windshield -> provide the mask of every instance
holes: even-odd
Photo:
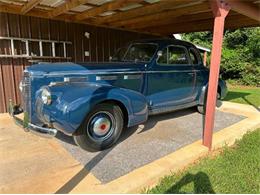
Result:
[[[111,60],[114,61],[125,61],[142,62],[150,62],[155,53],[157,49],[157,45],[156,44],[148,43],[134,43],[129,46],[127,50],[127,48],[120,48],[116,53]]]
[[[127,50],[127,47],[122,47],[124,48],[119,48],[114,55],[113,57],[112,55],[111,61],[123,61],[123,59]]]

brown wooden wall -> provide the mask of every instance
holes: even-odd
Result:
[[[93,61],[97,62],[102,61],[107,61],[111,55],[115,52],[115,50],[128,42],[137,39],[148,38],[147,35],[124,31],[103,28],[81,24],[64,22],[33,17],[24,16],[4,13],[0,13],[0,36],[10,37],[29,38],[54,40],[71,41],[72,45],[67,50],[67,55],[72,57],[71,61],[78,62]],[[8,108],[8,99],[13,99],[16,103],[20,103],[20,95],[18,87],[24,68],[32,64],[27,58],[0,58],[0,112],[6,112]],[[9,54],[11,49],[9,42],[1,40],[0,45],[0,54]],[[24,45],[16,46],[19,49],[15,52],[19,53],[25,50]],[[52,53],[49,46],[43,48],[44,53]],[[38,48],[36,44],[31,46],[33,52],[38,53]],[[90,56],[85,58],[84,51],[90,51]],[[90,33],[90,37],[89,39],[84,36],[85,31]],[[55,61],[53,60],[48,60],[44,59],[43,61]],[[57,61],[65,61],[60,59]]]

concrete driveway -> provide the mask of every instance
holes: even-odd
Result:
[[[60,133],[57,138],[51,139],[42,138],[30,133],[25,132],[14,124],[7,114],[0,114],[0,158],[3,159],[0,163],[0,193],[62,193],[77,192],[84,193],[93,190],[97,193],[94,189],[84,188],[86,190],[81,191],[75,190],[79,186],[103,186],[102,191],[107,191],[105,186],[127,176],[131,173],[166,156],[174,153],[180,149],[201,139],[203,126],[203,117],[193,109],[188,109],[182,111],[161,115],[151,117],[149,121],[143,125],[128,129],[124,132],[120,141],[115,147],[101,152],[91,153],[82,150],[76,146],[71,138]],[[216,132],[241,121],[245,120],[247,116],[243,114],[239,115],[221,111],[217,111],[215,129]],[[144,180],[147,173],[143,173]],[[84,183],[87,177],[87,184]]]
[[[144,125],[141,125],[125,130],[119,143],[115,147],[105,151],[97,153],[89,153],[80,149],[76,146],[71,138],[62,134],[58,135],[58,140],[67,151],[77,160],[97,177],[102,183],[106,183],[126,174],[135,169],[171,153],[186,145],[190,144],[202,138],[203,117],[194,109],[189,109],[175,112],[151,117]],[[218,111],[216,113],[216,120],[215,131],[225,128],[245,118],[246,117]]]

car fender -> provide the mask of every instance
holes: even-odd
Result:
[[[227,94],[227,89],[226,82],[224,80],[220,79],[219,78],[218,85],[218,90],[220,93],[220,99],[224,99]],[[202,87],[201,90],[199,97],[198,104],[200,105],[204,105],[205,100],[205,96],[207,92],[208,87],[208,83]]]
[[[121,88],[106,84],[88,83],[73,83],[67,84],[54,86],[50,87],[50,90],[53,95],[54,99],[53,103],[48,106],[45,105],[42,111],[43,115],[50,115],[48,120],[52,123],[54,127],[62,131],[67,134],[72,134],[78,129],[88,113],[93,109],[95,105],[105,101],[116,101],[121,103],[124,107],[127,112],[128,120],[127,126],[130,127],[142,123],[147,120],[148,116],[148,110],[147,101],[144,95],[135,91],[127,89]]]

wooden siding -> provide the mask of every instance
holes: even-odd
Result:
[[[109,57],[114,53],[116,49],[133,40],[145,38],[151,38],[146,35],[138,33],[116,30],[109,29],[82,24],[72,23],[27,16],[4,13],[0,13],[0,36],[10,37],[29,38],[66,41],[71,41],[72,45],[67,48],[67,55],[72,57],[72,62],[86,62],[91,61],[95,62],[104,61],[108,61]],[[8,111],[8,99],[13,99],[16,103],[20,103],[19,83],[22,76],[22,71],[33,63],[25,58],[6,58],[0,57],[0,113]],[[0,41],[0,53],[10,54],[10,44],[6,41]],[[16,48],[18,48],[15,52],[19,54],[26,50],[22,44],[17,44]],[[50,45],[45,45],[43,48],[43,52],[50,55],[51,53],[51,49]],[[39,53],[37,43],[31,45],[32,51],[35,53]],[[84,36],[85,32],[90,32],[90,37],[89,39]],[[84,56],[84,51],[89,51],[90,55],[88,57]],[[56,61],[65,61],[63,60],[48,60],[44,59],[43,61],[55,62]],[[61,48],[56,51],[58,54],[63,52],[63,48]]]

